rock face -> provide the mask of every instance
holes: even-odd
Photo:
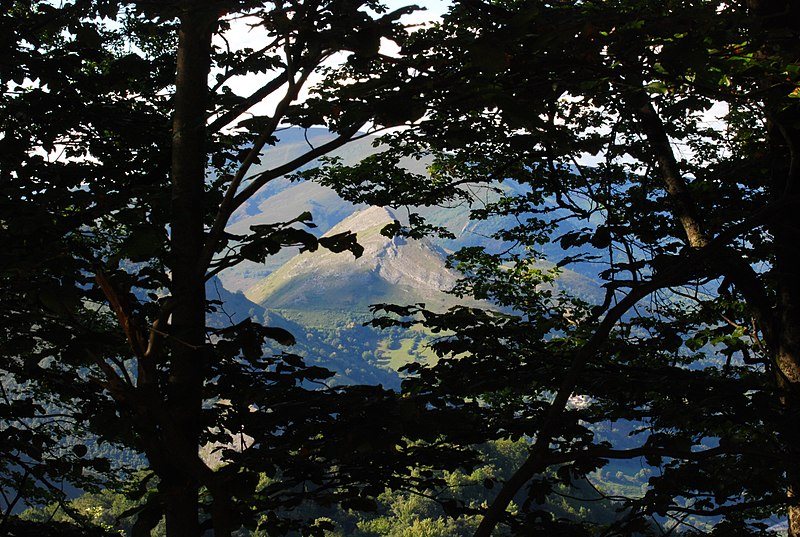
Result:
[[[369,304],[386,302],[404,304],[424,302],[430,306],[451,304],[453,299],[443,292],[454,287],[457,275],[444,267],[444,254],[427,240],[411,240],[398,237],[388,238],[380,233],[384,226],[397,218],[387,208],[369,207],[350,216],[332,228],[326,235],[332,235],[349,230],[357,233],[358,241],[364,248],[363,256],[355,258],[348,252],[336,254],[326,250],[298,255],[268,277],[249,289],[245,294],[251,301],[273,308],[302,309],[367,309]]]

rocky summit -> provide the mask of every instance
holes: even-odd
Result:
[[[397,218],[391,210],[380,207],[370,207],[353,214],[328,231],[327,236],[350,230],[357,233],[358,241],[364,248],[364,254],[356,259],[349,252],[335,253],[322,249],[297,255],[279,269],[249,289],[245,294],[252,301],[258,304],[268,303],[271,308],[300,309],[366,309],[372,303],[395,303],[406,304],[423,302],[432,307],[449,305],[454,300],[444,292],[453,288],[458,276],[445,267],[444,252],[425,239],[416,240],[399,237],[390,238],[380,233],[382,229]]]

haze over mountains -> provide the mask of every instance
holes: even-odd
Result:
[[[350,252],[334,253],[324,249],[298,254],[298,249],[287,248],[260,264],[247,262],[224,272],[208,285],[209,298],[221,300],[224,311],[217,312],[238,322],[249,317],[268,325],[287,329],[296,337],[297,345],[290,351],[338,372],[335,382],[398,384],[396,369],[409,361],[435,359],[426,345],[431,335],[420,332],[397,330],[378,330],[362,325],[371,318],[368,306],[379,303],[407,304],[424,303],[429,309],[444,310],[457,304],[490,307],[488,303],[462,299],[446,293],[455,285],[459,275],[445,266],[447,254],[465,246],[483,246],[495,251],[509,247],[491,236],[496,230],[514,224],[500,219],[478,222],[470,220],[471,207],[468,203],[454,207],[426,207],[419,210],[432,224],[448,229],[456,235],[455,239],[432,238],[419,240],[386,237],[380,231],[395,219],[403,221],[404,210],[353,204],[342,199],[331,189],[312,182],[280,178],[270,183],[236,213],[228,230],[235,234],[247,234],[250,226],[290,221],[305,212],[311,212],[316,227],[306,230],[318,236],[354,231],[365,252],[357,259]],[[331,137],[327,130],[311,129],[305,132],[295,129],[282,132],[280,144],[262,155],[262,163],[274,166],[290,161],[311,147],[319,146]],[[600,289],[591,277],[564,269],[555,286],[586,298],[600,296]],[[353,164],[376,151],[371,136],[346,145],[335,153],[346,164]],[[497,198],[500,192],[484,188],[475,190],[475,206]],[[425,162],[413,160],[407,163],[414,173],[425,173]],[[511,182],[498,185],[498,191],[515,192],[521,187]],[[543,269],[552,267],[552,263],[542,262]]]
[[[271,182],[235,213],[228,229],[233,234],[247,234],[251,226],[290,221],[305,212],[310,212],[316,227],[306,230],[320,237],[358,211],[366,209],[366,205],[355,205],[339,197],[333,189],[308,181],[293,181],[288,178],[281,178]],[[445,255],[465,246],[483,246],[496,251],[509,246],[491,236],[501,227],[515,225],[502,219],[486,221],[471,221],[469,211],[499,197],[501,192],[520,193],[522,188],[511,181],[497,185],[497,191],[483,187],[473,189],[471,205],[467,203],[449,207],[427,207],[415,209],[434,225],[444,227],[456,235],[455,239],[432,237],[427,243],[433,250]],[[288,129],[280,133],[280,143],[266,151],[261,158],[262,165],[277,166],[289,161],[311,148],[320,146],[331,138],[331,134],[322,129]],[[247,261],[221,274],[220,279],[227,290],[234,291],[246,291],[283,266],[297,254],[297,249],[287,248],[260,264]],[[331,155],[342,158],[342,164],[353,164],[380,150],[373,145],[376,137],[366,137],[341,147]],[[409,159],[401,163],[410,171],[421,174],[426,172],[427,161]],[[582,279],[565,271],[566,275],[586,291],[596,286],[591,278]],[[388,209],[395,218],[403,221],[405,210]],[[551,248],[555,254],[558,246],[544,246],[545,252]],[[342,258],[352,260],[350,254],[342,254]],[[248,294],[259,298],[256,290]],[[310,168],[319,164],[314,162],[305,167]],[[334,257],[325,257],[330,262]]]
[[[293,181],[288,178],[281,178],[271,182],[235,213],[228,229],[233,234],[247,234],[251,226],[289,221],[305,212],[311,212],[316,228],[307,230],[320,237],[357,211],[368,208],[365,204],[356,205],[340,198],[333,189],[308,181]],[[465,203],[452,207],[428,207],[414,209],[434,224],[448,229],[457,235],[456,240],[431,237],[431,244],[445,252],[451,252],[466,245],[499,246],[499,242],[491,238],[497,223],[469,221],[470,204]],[[312,147],[317,147],[331,138],[330,132],[320,129],[309,129],[305,133],[297,128],[281,132],[281,142],[275,147],[268,149],[261,158],[263,165],[278,166],[295,158]],[[258,264],[247,261],[236,267],[221,274],[220,279],[230,291],[245,291],[282,266],[298,252],[288,248]],[[380,150],[372,145],[376,137],[366,137],[344,146],[330,155],[341,158],[343,165],[353,164]],[[411,172],[425,175],[427,163],[423,160],[409,159],[401,163]],[[483,188],[475,188],[474,203],[479,204],[498,195]],[[393,212],[395,218],[404,221],[404,209]],[[318,163],[311,163],[306,168],[314,167]]]

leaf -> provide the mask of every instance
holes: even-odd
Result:
[[[592,236],[588,232],[592,231],[588,228],[581,228],[583,229],[568,232],[559,237],[558,240],[562,249],[567,249],[571,247],[581,246],[590,241]]]
[[[364,248],[357,241],[357,235],[349,231],[347,231],[333,235],[319,238],[319,245],[335,253],[340,253],[346,251],[350,251],[356,259],[364,253]]]
[[[502,45],[503,41],[501,37],[495,35],[492,35],[476,39],[469,49],[469,58],[474,65],[487,72],[492,73],[498,73],[506,69],[509,65],[510,58]]]
[[[139,226],[132,229],[129,236],[122,245],[120,252],[123,258],[135,262],[142,262],[157,257],[163,250],[163,245],[166,235],[159,230],[154,229],[151,227]]]
[[[646,90],[650,93],[661,94],[665,94],[672,90],[667,84],[662,81],[654,81],[646,85]]]
[[[136,519],[131,529],[131,533],[132,537],[149,537],[152,531],[158,524],[164,514],[164,508],[162,504],[162,498],[158,493],[150,492],[147,496],[144,505],[135,507],[121,514],[120,519],[136,515]]]
[[[305,363],[303,359],[299,356],[292,354],[284,354],[280,356],[283,360],[283,361],[294,367],[301,368],[305,367]]]
[[[80,305],[80,299],[75,289],[67,286],[48,285],[41,288],[38,294],[38,298],[45,307],[56,314],[65,315],[69,315],[75,312]]]
[[[294,345],[296,341],[293,335],[289,331],[282,328],[274,327],[262,327],[261,332],[264,336],[277,342],[283,345],[289,346]]]
[[[403,228],[401,224],[398,220],[394,220],[393,222],[385,225],[380,231],[381,235],[391,238],[398,236],[401,232]]]
[[[610,228],[607,226],[599,226],[590,240],[590,244],[594,247],[600,249],[607,248],[611,244],[612,236]]]

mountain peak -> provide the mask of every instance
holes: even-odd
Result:
[[[382,227],[395,221],[396,217],[392,211],[385,207],[371,206],[361,210],[357,211],[337,224],[324,234],[328,236],[348,231],[359,232],[371,229],[380,226]]]
[[[419,302],[438,304],[450,304],[454,300],[443,292],[453,288],[457,278],[455,273],[446,268],[443,254],[427,240],[410,240],[400,237],[391,238],[381,234],[381,230],[396,219],[393,211],[382,207],[370,207],[355,213],[332,228],[326,235],[350,231],[355,232],[359,243],[364,247],[364,254],[357,259],[348,253],[336,254],[327,250],[320,250],[297,255],[282,267],[247,291],[246,296],[254,302],[277,308],[300,309],[310,308],[333,309],[345,308],[366,310],[369,304],[388,302],[405,304]]]

